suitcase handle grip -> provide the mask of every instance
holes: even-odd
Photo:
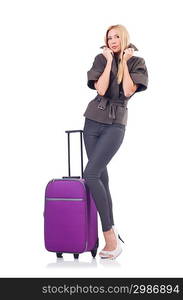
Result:
[[[82,136],[83,130],[67,130],[64,132],[68,134],[67,138],[68,144],[68,176],[71,177],[71,173],[70,160],[70,133],[74,133],[79,132],[80,134],[80,147],[81,159],[81,178],[83,178],[83,149]],[[74,177],[76,178],[80,178],[80,177],[74,176],[73,175],[73,179]]]
[[[68,130],[64,132],[68,133],[81,132],[83,132],[83,130]]]

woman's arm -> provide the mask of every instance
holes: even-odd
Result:
[[[126,97],[130,97],[134,92],[135,94],[135,92],[138,87],[138,85],[133,83],[133,82],[130,76],[127,64],[127,61],[125,60],[123,60],[124,69],[123,80],[122,82],[123,86],[124,94]]]
[[[110,75],[111,67],[113,59],[112,52],[113,51],[106,47],[103,50],[103,54],[107,61],[105,68],[102,74],[99,78],[98,81],[95,82],[94,85],[98,93],[102,96],[106,93],[106,89],[107,90],[109,85]]]
[[[102,74],[99,78],[98,81],[95,82],[94,85],[98,93],[102,96],[104,95],[109,85],[110,74],[112,61],[108,60],[103,73]]]

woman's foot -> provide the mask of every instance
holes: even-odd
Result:
[[[114,227],[114,225],[110,230],[103,232],[106,244],[105,246],[99,254],[100,257],[103,258],[111,258],[109,259],[115,258],[121,253],[122,249],[121,250],[121,245],[119,244],[119,240],[118,235]]]

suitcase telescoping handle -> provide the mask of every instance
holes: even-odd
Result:
[[[81,176],[83,179],[83,151],[82,136],[83,130],[66,130],[68,131],[64,131],[68,134],[67,138],[68,142],[68,177],[65,176],[61,178],[80,178],[80,176],[71,176],[71,172],[70,159],[70,133],[74,133],[79,132],[80,134],[80,145],[81,161]]]

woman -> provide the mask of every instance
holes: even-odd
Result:
[[[112,25],[107,29],[105,37],[105,44],[103,52],[96,56],[91,69],[87,72],[88,80],[87,84],[89,88],[96,89],[97,95],[94,99],[90,101],[84,114],[85,120],[83,134],[86,151],[88,158],[88,162],[84,171],[84,176],[86,183],[90,190],[94,199],[101,221],[105,242],[105,246],[99,254],[101,258],[113,259],[120,255],[122,248],[120,242],[120,238],[114,225],[111,194],[109,188],[109,181],[107,169],[108,164],[119,148],[122,144],[126,128],[128,110],[127,105],[128,101],[134,93],[147,89],[148,81],[148,74],[144,58],[132,55],[137,48],[134,45],[129,43],[129,34],[124,25]]]

